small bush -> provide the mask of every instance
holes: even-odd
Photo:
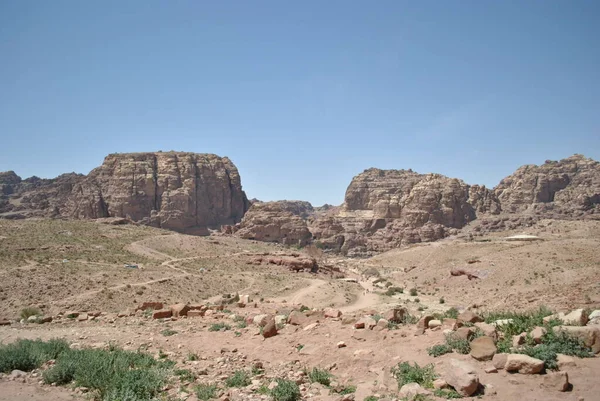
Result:
[[[446,345],[458,353],[463,354],[467,354],[471,351],[469,341],[461,338],[459,338],[452,334],[446,335]]]
[[[314,383],[315,382],[319,383],[325,386],[329,386],[331,381],[331,373],[325,370],[321,369],[319,369],[315,367],[309,372],[308,373],[309,380]]]
[[[437,357],[449,353],[451,353],[453,350],[451,346],[447,344],[442,344],[440,345],[436,345],[427,349],[427,351],[430,356]]]
[[[378,401],[379,399],[378,397],[371,395],[372,396],[368,396],[364,398],[364,401]]]
[[[160,332],[164,336],[171,336],[177,334],[178,332],[174,330],[170,329],[166,329]]]
[[[191,370],[187,369],[178,369],[174,371],[174,374],[180,378],[180,381],[185,382],[193,382],[196,378],[196,376]]]
[[[403,293],[403,288],[394,286],[390,286],[392,287],[388,287],[385,293],[385,295],[390,296],[392,296],[398,293]]]
[[[204,401],[208,401],[208,400],[216,398],[217,394],[217,386],[213,384],[199,384],[199,385],[195,387],[195,392],[198,399]]]
[[[550,329],[542,338],[541,344],[537,345],[528,345],[518,352],[544,361],[545,368],[554,370],[558,369],[557,358],[557,354],[562,354],[579,357],[580,358],[593,357],[590,348],[586,347],[583,342],[565,332],[556,333]]]
[[[215,331],[226,331],[231,329],[231,326],[223,322],[218,322],[220,323],[215,323],[211,325],[208,329],[208,331],[214,332]]]
[[[410,383],[417,383],[425,388],[433,388],[433,382],[437,377],[434,370],[434,366],[432,364],[421,367],[416,363],[411,365],[407,362],[403,362],[392,368],[392,373],[398,383],[398,388],[400,388],[404,385]]]
[[[189,352],[187,356],[187,360],[190,361],[198,361],[199,359],[198,355],[194,353],[190,352]]]
[[[23,319],[27,320],[30,316],[42,316],[42,313],[40,309],[35,307],[28,307],[23,309],[22,309],[20,313],[20,318]]]
[[[440,305],[441,304],[444,304],[445,302],[445,300],[442,296],[439,300]]]
[[[505,337],[510,337],[525,332],[529,332],[537,326],[544,326],[543,318],[552,314],[552,311],[543,307],[533,311],[521,313],[517,312],[491,312],[484,314],[485,323],[492,323],[497,320],[506,319],[511,319],[512,322],[498,327],[498,330],[503,333]],[[558,321],[553,321],[548,324],[554,326],[560,324]]]
[[[310,308],[306,307],[308,306],[302,305],[300,308],[300,312],[304,312],[310,310]]]
[[[300,399],[301,397],[300,389],[296,383],[290,380],[281,379],[277,379],[277,385],[271,392],[272,398],[276,401],[295,401]]]
[[[413,296],[417,296],[418,294],[418,292],[416,288],[411,288],[410,291],[410,295]]]
[[[225,383],[227,387],[244,387],[252,383],[250,377],[247,372],[240,370],[237,371],[234,374],[226,379]]]
[[[351,386],[344,387],[337,391],[338,394],[343,395],[351,394],[356,392],[356,386],[350,385]]]
[[[23,339],[11,344],[0,346],[0,372],[7,373],[15,369],[25,371],[30,371],[34,369],[39,368],[42,364],[51,359],[56,359],[62,353],[69,349],[69,345],[63,340],[52,340],[45,342],[38,340],[23,340]]]

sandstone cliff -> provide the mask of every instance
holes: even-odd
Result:
[[[512,174],[501,181],[494,191],[501,202],[504,211],[512,213],[520,213],[524,212],[543,215],[548,217],[561,216],[581,216],[594,213],[600,205],[600,163],[580,155],[575,155],[559,161],[547,161],[542,165],[526,165],[519,168]]]
[[[273,202],[257,202],[253,203],[241,222],[230,230],[241,238],[270,242],[275,242],[290,245],[305,246],[311,241],[312,235],[308,228],[306,219],[313,215],[314,210],[310,203],[301,201],[277,201]]]
[[[3,195],[0,205],[0,216],[6,217],[17,215],[24,217],[35,216],[81,218],[126,217],[136,222],[188,233],[205,233],[207,227],[238,223],[248,208],[248,201],[242,189],[240,177],[236,167],[229,159],[214,155],[177,152],[159,152],[153,153],[112,154],[106,157],[102,165],[91,172],[88,176],[76,175],[64,175],[52,180],[37,180],[33,183],[18,180],[8,172],[0,177]]]
[[[500,205],[493,192],[484,187],[476,186],[471,187],[460,180],[436,174],[419,174],[409,170],[383,170],[371,168],[365,171],[354,178],[347,189],[343,206],[336,211],[313,221],[310,227],[314,237],[323,247],[355,255],[386,250],[408,244],[437,240],[454,232],[476,218],[476,212],[499,213]]]

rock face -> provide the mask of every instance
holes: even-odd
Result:
[[[521,167],[514,173],[501,181],[494,191],[501,203],[503,211],[512,213],[525,212],[531,212],[551,217],[558,215],[576,217],[591,213],[600,207],[600,163],[591,159],[586,158],[582,155],[574,155],[568,158],[558,161],[547,161],[542,165],[526,165]]]
[[[471,187],[460,180],[446,177],[438,174],[419,174],[409,170],[390,170],[368,169],[353,179],[346,192],[344,205],[333,213],[316,219],[310,226],[314,238],[327,248],[350,254],[356,254],[383,251],[411,243],[434,241],[450,234],[476,218],[476,212],[499,213],[500,206],[492,191],[480,186]]]
[[[201,154],[177,152],[157,152],[150,153],[112,154],[106,157],[102,165],[91,171],[88,176],[72,174],[63,175],[53,180],[29,179],[15,184],[16,178],[9,173],[3,173],[0,180],[3,195],[0,204],[0,216],[5,217],[20,213],[25,217],[33,216],[50,217],[90,218],[125,217],[135,222],[193,234],[203,234],[207,227],[238,223],[248,208],[248,201],[242,189],[240,177],[236,167],[229,159],[210,154]]]
[[[253,239],[268,242],[277,242],[282,244],[303,246],[308,244],[312,240],[312,235],[308,228],[306,219],[313,214],[313,208],[310,203],[301,201],[277,201],[273,202],[254,202],[240,223],[234,226],[231,230],[237,236],[247,239]]]

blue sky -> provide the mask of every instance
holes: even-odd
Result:
[[[521,165],[568,157],[576,152],[600,160],[600,2],[596,1],[263,1],[62,1],[4,0],[0,4],[0,171],[14,170],[21,176],[53,177],[64,172],[87,172],[99,165],[106,154],[116,152],[172,150],[214,153],[230,157],[239,168],[247,195],[263,200],[302,199],[316,204],[340,204],[351,178],[368,167],[411,169],[420,172],[436,172],[492,187]]]

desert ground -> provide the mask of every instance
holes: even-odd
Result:
[[[597,356],[562,360],[558,369],[545,369],[539,374],[513,373],[501,368],[494,372],[495,360],[476,360],[472,355],[453,352],[434,357],[427,349],[444,343],[449,332],[456,331],[457,324],[447,311],[469,311],[484,317],[500,312],[526,313],[544,307],[559,313],[583,308],[586,316],[600,307],[600,221],[543,220],[524,231],[512,231],[469,237],[469,227],[457,236],[430,243],[418,244],[362,259],[347,258],[307,248],[296,248],[236,238],[217,233],[203,238],[137,225],[113,225],[90,221],[32,219],[26,220],[0,220],[0,341],[3,347],[21,339],[65,339],[73,349],[114,347],[148,353],[159,359],[171,359],[179,371],[190,371],[186,377],[172,376],[156,399],[197,400],[197,385],[216,385],[215,397],[224,400],[270,400],[276,379],[287,379],[299,384],[302,400],[444,399],[459,394],[429,390],[418,396],[402,394],[391,369],[403,362],[432,365],[439,378],[445,379],[453,369],[451,360],[463,361],[474,369],[467,376],[477,376],[478,389],[467,398],[498,400],[600,400],[600,360]],[[61,400],[98,398],[94,392],[71,383],[63,386],[49,385],[42,379],[45,366],[27,373],[5,373],[0,380],[0,400]],[[170,305],[183,304],[202,313],[160,318],[149,308],[137,307],[146,302],[161,303],[171,316]],[[314,258],[318,265],[316,271],[294,271],[286,262]],[[226,379],[238,371],[248,372],[249,382],[241,387],[229,386]],[[331,382],[325,386],[309,374],[314,368],[327,372]],[[568,373],[568,391],[558,391],[551,381],[560,379],[563,371]],[[530,241],[510,241],[506,238],[520,233],[539,237]],[[277,335],[265,336],[265,322],[275,319]],[[396,322],[389,318],[395,309],[412,318]],[[26,309],[36,311],[33,319],[22,319]],[[450,275],[459,269],[468,274]],[[41,324],[44,317],[53,319]],[[440,321],[439,327],[429,320]]]

